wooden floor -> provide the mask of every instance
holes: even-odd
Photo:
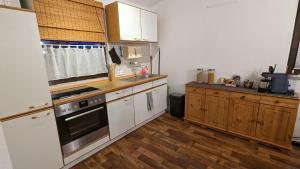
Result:
[[[300,169],[300,148],[295,146],[293,151],[283,151],[231,136],[220,133],[209,129],[205,129],[191,124],[184,124],[183,121],[166,114],[153,121],[110,146],[84,161],[73,167],[73,169],[125,169],[153,168],[158,169],[162,168],[179,169],[183,168],[196,169],[220,169],[224,168],[231,169]]]

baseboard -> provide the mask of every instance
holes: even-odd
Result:
[[[138,129],[148,123],[157,118],[166,113],[166,111],[164,111],[155,115],[149,119],[139,124],[133,128],[129,130],[121,135],[99,146],[93,150],[83,155],[77,159],[65,165],[62,169],[68,169],[83,161],[84,160],[100,151],[101,150],[107,147],[115,142],[119,140],[125,136]]]

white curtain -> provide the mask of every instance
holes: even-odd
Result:
[[[105,51],[103,47],[99,46],[70,46],[58,45],[60,46],[52,45],[45,45],[43,48],[44,56],[46,63],[48,78],[50,81],[53,80],[65,79],[75,77],[94,75],[108,72],[106,65],[105,56]]]

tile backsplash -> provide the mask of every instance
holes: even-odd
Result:
[[[145,66],[149,67],[149,72],[151,71],[150,68],[150,55],[154,55],[158,50],[157,44],[154,44],[147,43],[143,44],[134,44],[135,46],[139,45],[142,49],[142,55],[143,57],[136,59],[131,59],[129,60],[124,58],[123,53],[124,50],[123,50],[126,45],[130,45],[128,44],[109,44],[109,50],[113,48],[115,48],[115,49],[121,60],[121,64],[116,66],[116,76],[123,76],[135,74],[135,72],[140,72],[142,67],[146,67]],[[108,59],[111,64],[111,59],[109,53],[108,55]]]

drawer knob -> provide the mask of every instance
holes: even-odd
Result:
[[[218,93],[220,92],[215,92],[216,95],[220,94]]]
[[[241,96],[240,99],[245,99],[247,97],[245,96]]]
[[[277,103],[279,103],[281,102],[277,100],[273,103],[279,104]]]

